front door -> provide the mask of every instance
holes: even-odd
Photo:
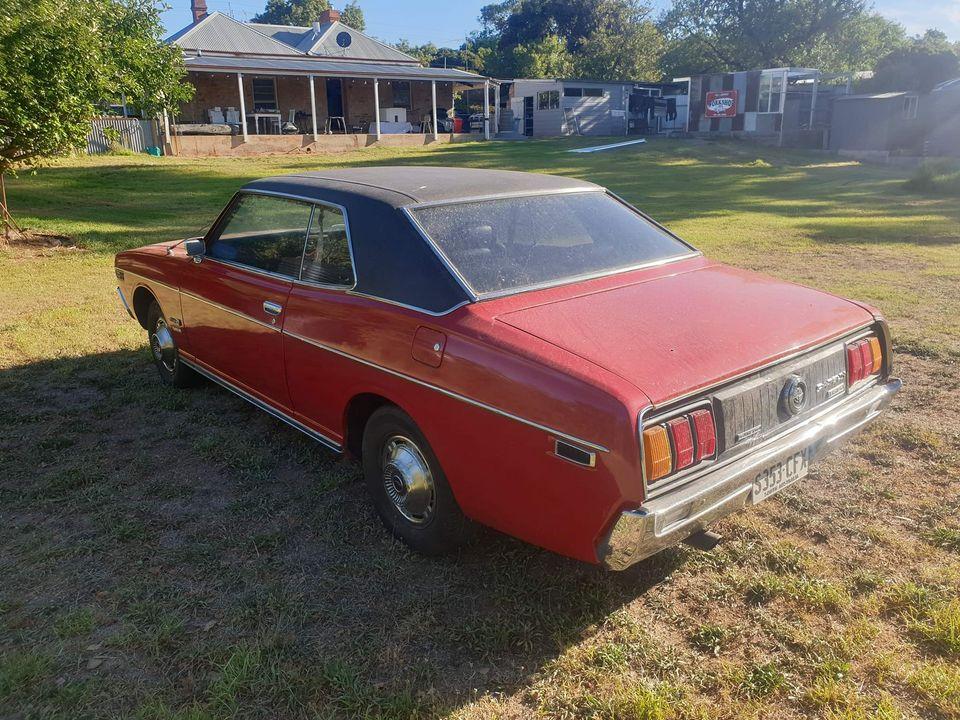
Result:
[[[191,353],[201,364],[231,384],[261,400],[284,409],[291,407],[285,379],[282,336],[285,308],[294,279],[298,278],[312,208],[310,204],[268,195],[241,193],[234,198],[226,213],[208,235],[206,253],[201,263],[189,265],[181,281],[181,300],[184,326]]]
[[[326,78],[326,90],[327,112],[328,117],[343,117],[344,113],[342,87],[342,81],[338,78]]]
[[[525,136],[533,136],[534,101],[534,96],[525,96],[523,99],[523,132]]]

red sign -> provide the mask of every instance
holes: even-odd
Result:
[[[737,115],[738,90],[724,90],[722,91],[708,91],[706,95],[705,116],[709,118],[734,117]]]

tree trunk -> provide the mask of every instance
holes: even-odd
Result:
[[[3,222],[4,233],[3,237],[5,242],[10,240],[11,230],[18,234],[22,234],[22,230],[17,224],[9,212],[7,202],[5,186],[5,173],[0,172],[0,222]]]

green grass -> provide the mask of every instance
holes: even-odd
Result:
[[[960,208],[949,195],[905,189],[910,172],[736,142],[659,141],[607,154],[572,155],[565,150],[593,141],[574,140],[459,144],[417,149],[368,149],[344,155],[198,159],[121,156],[69,159],[7,183],[11,208],[29,229],[73,238],[80,249],[0,248],[0,717],[134,717],[146,720],[203,720],[217,718],[678,718],[916,718],[960,716],[957,643],[960,576],[956,522],[960,492],[960,373]],[[717,259],[869,302],[882,308],[894,331],[896,369],[906,387],[884,419],[782,496],[722,523],[723,543],[709,554],[676,547],[623,574],[605,574],[492,533],[455,558],[421,558],[385,534],[368,505],[356,466],[339,462],[307,439],[212,385],[177,393],[158,385],[140,328],[127,318],[114,297],[113,252],[198,232],[247,179],[299,170],[388,164],[442,164],[551,172],[598,181],[631,201]]]

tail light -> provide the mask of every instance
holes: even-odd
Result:
[[[644,471],[646,482],[651,483],[683,470],[693,467],[706,460],[715,456],[717,449],[716,429],[712,411],[706,408],[700,408],[646,428],[642,434]]]
[[[667,431],[663,424],[643,430],[644,466],[646,478],[651,482],[666,476],[672,471],[672,458],[670,444]]]
[[[880,372],[883,360],[880,342],[876,336],[869,336],[846,345],[847,373],[848,387],[851,387]]]

